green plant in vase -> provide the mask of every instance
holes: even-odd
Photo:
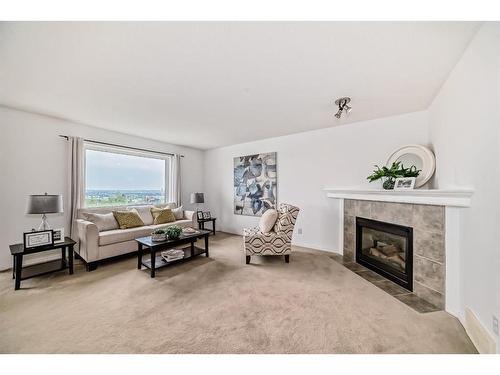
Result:
[[[375,165],[376,169],[366,178],[371,182],[376,181],[382,179],[383,183],[382,185],[384,189],[389,190],[394,189],[395,179],[401,177],[416,177],[420,174],[421,170],[418,170],[413,164],[410,168],[406,168],[399,162],[394,162],[389,168],[385,166],[381,168],[377,165]]]
[[[182,232],[182,228],[181,227],[177,225],[173,225],[166,228],[165,231],[167,235],[168,239],[178,239],[180,236]]]

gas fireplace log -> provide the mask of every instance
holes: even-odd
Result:
[[[394,254],[390,256],[385,255],[381,250],[381,249],[374,248],[370,248],[369,253],[374,256],[383,259],[390,261],[399,265],[401,269],[405,270],[405,260],[398,254]]]

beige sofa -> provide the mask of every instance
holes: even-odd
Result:
[[[190,227],[197,228],[197,221],[194,211],[184,211],[184,215],[183,219],[167,224],[154,225],[152,216],[149,209],[155,206],[149,205],[143,205],[141,206],[129,206],[125,208],[136,208],[146,226],[127,229],[116,229],[99,232],[96,224],[89,221],[85,220],[85,213],[94,213],[103,214],[112,212],[114,210],[124,210],[123,206],[118,207],[92,208],[83,208],[78,210],[78,218],[77,222],[79,242],[79,247],[75,250],[78,254],[86,263],[88,272],[97,268],[97,262],[102,260],[137,251],[138,246],[135,240],[137,238],[149,235],[154,229],[171,225],[178,225],[182,227]],[[170,208],[175,208],[175,204],[169,203]],[[156,207],[165,207],[165,205],[156,206]]]

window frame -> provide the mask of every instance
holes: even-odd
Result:
[[[162,154],[151,151],[145,151],[132,149],[124,146],[118,146],[104,145],[87,141],[85,141],[83,145],[83,199],[82,204],[83,208],[95,208],[118,207],[124,207],[134,205],[146,204],[147,203],[128,204],[120,205],[96,206],[88,207],[86,204],[87,180],[87,150],[112,153],[113,154],[118,154],[163,160],[165,161],[164,180],[164,203],[166,204],[171,201],[170,180],[172,178],[171,173],[172,169],[171,166],[173,158],[171,155]]]

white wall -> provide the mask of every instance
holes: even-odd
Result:
[[[435,187],[444,188],[459,186],[475,187],[471,208],[463,210],[461,218],[461,245],[460,249],[461,271],[462,308],[469,307],[497,341],[497,351],[500,351],[500,338],[492,333],[492,315],[495,314],[500,320],[500,248],[498,238],[500,227],[500,34],[500,23],[486,23],[478,32],[431,105],[429,111],[429,128],[430,140],[435,151],[437,162],[436,174],[434,180]]]
[[[370,186],[365,177],[373,170],[373,164],[385,164],[387,157],[395,149],[407,143],[428,144],[428,125],[427,112],[424,111],[324,129],[214,149],[206,152],[205,165],[205,182],[206,202],[205,207],[215,213],[220,230],[241,234],[243,226],[257,226],[259,218],[233,214],[233,157],[263,152],[277,152],[278,175],[278,202],[286,202],[294,204],[301,208],[294,236],[294,244],[330,251],[338,251],[339,233],[339,212],[334,200],[327,198],[322,189],[328,186]],[[298,227],[303,229],[303,235],[296,234]]]
[[[0,269],[11,267],[11,258],[8,245],[17,242],[22,242],[22,233],[34,227],[38,227],[40,220],[39,216],[25,214],[27,195],[43,193],[62,194],[67,198],[67,164],[66,141],[58,136],[59,134],[79,136],[90,139],[155,150],[185,154],[182,160],[182,197],[183,203],[189,202],[189,194],[193,191],[203,191],[203,151],[187,148],[73,123],[45,116],[0,107],[0,204],[1,210],[0,221]],[[64,227],[66,218],[62,215],[49,215],[49,221],[53,227]],[[65,199],[65,208],[69,204]]]

